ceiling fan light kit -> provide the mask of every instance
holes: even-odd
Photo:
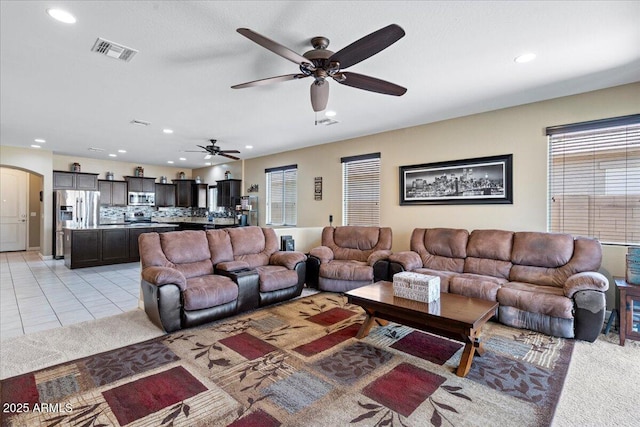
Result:
[[[232,88],[237,89],[311,77],[315,78],[310,88],[310,93],[312,108],[316,112],[325,110],[328,102],[329,92],[328,78],[347,86],[378,93],[397,96],[403,95],[407,89],[401,86],[379,79],[355,73],[342,71],[382,51],[403,37],[406,32],[395,23],[367,35],[335,53],[327,49],[329,45],[329,39],[321,36],[311,38],[312,49],[301,55],[278,43],[247,28],[238,28],[237,32],[263,47],[292,62],[298,64],[301,73],[291,74],[257,80],[232,86]]]

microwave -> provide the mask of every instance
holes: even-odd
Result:
[[[155,206],[155,193],[141,192],[128,192],[128,205],[137,206]]]

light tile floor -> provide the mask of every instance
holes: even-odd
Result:
[[[70,270],[64,264],[64,260],[42,260],[36,251],[0,253],[0,341],[8,338],[22,335],[122,313],[138,307],[140,284],[140,263],[132,263]]]

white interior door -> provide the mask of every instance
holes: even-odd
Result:
[[[6,168],[0,168],[0,251],[15,251],[26,250],[27,224],[27,187],[28,177],[27,173],[19,170]]]

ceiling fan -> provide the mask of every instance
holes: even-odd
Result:
[[[342,71],[380,52],[394,43],[405,35],[404,30],[396,24],[392,24],[368,35],[356,41],[335,53],[327,49],[330,39],[321,36],[312,38],[311,43],[314,49],[300,55],[282,45],[247,28],[240,28],[236,31],[265,48],[299,65],[300,73],[277,76],[236,85],[231,87],[235,89],[269,84],[278,82],[301,79],[311,76],[315,79],[311,85],[311,104],[315,112],[323,111],[327,105],[329,93],[328,77],[333,78],[338,83],[360,89],[390,95],[401,96],[408,90],[398,85],[379,79],[351,72]]]
[[[206,153],[204,159],[207,160],[214,156],[218,155],[226,157],[235,160],[239,160],[239,158],[228,153],[241,153],[237,150],[222,150],[216,145],[217,139],[210,139],[211,145],[204,147],[206,146],[196,145],[205,151],[184,151],[187,152],[199,152]]]

